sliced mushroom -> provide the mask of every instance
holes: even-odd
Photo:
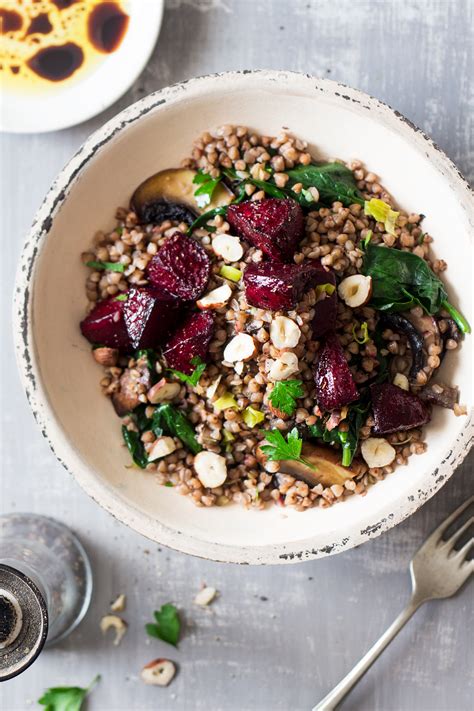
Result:
[[[421,307],[416,307],[406,314],[407,318],[418,331],[422,334],[426,351],[432,345],[439,346],[441,340],[438,326],[435,319],[422,311]]]
[[[420,307],[417,307],[402,315],[397,313],[391,314],[383,314],[381,318],[381,323],[398,332],[404,333],[407,337],[410,347],[412,362],[408,376],[410,380],[416,382],[417,375],[422,369],[426,373],[428,380],[432,375],[433,369],[428,363],[429,349],[431,345],[440,346],[441,342],[440,334],[437,323],[433,317],[423,312]]]
[[[454,410],[454,406],[458,403],[459,397],[459,391],[457,387],[451,387],[441,383],[434,383],[427,385],[418,392],[418,396],[425,402],[435,405]]]
[[[284,473],[289,474],[305,481],[308,485],[313,486],[321,484],[325,487],[336,485],[343,485],[347,479],[352,479],[362,472],[363,464],[355,459],[350,467],[345,467],[340,464],[340,451],[308,443],[304,443],[302,448],[301,457],[314,466],[314,469],[297,461],[291,460],[280,461],[280,471]]]
[[[199,186],[192,182],[197,172],[189,169],[167,169],[153,175],[140,184],[133,194],[131,201],[132,208],[142,222],[160,223],[168,219],[180,221],[191,224],[199,214],[230,203],[234,197],[230,189],[221,183],[215,188],[212,201],[206,204],[206,200],[194,195]]]
[[[138,362],[134,368],[127,368],[123,373],[119,381],[119,388],[112,396],[112,403],[117,414],[122,417],[129,413],[140,404],[140,395],[147,392],[150,387],[151,381],[149,368],[145,363]]]
[[[424,346],[422,335],[406,317],[397,313],[392,314],[383,314],[381,317],[381,324],[385,327],[389,327],[391,330],[405,334],[408,340],[410,347],[412,359],[412,363],[410,369],[409,376],[411,380],[416,379],[416,374],[423,369],[425,359],[423,350]]]
[[[446,345],[448,340],[452,340],[458,343],[462,340],[462,335],[454,320],[449,318],[438,320],[437,324],[440,332],[443,349],[439,357],[442,361],[447,352]]]

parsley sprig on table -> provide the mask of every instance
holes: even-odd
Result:
[[[48,689],[38,701],[39,704],[46,707],[44,711],[80,711],[84,700],[93,687],[100,679],[98,674],[87,688],[75,687],[55,687]]]
[[[304,396],[304,390],[303,383],[299,380],[286,380],[276,382],[274,387],[268,398],[273,406],[273,407],[288,415],[292,415],[296,408],[296,399]]]
[[[168,369],[174,376],[183,382],[187,383],[195,387],[198,383],[207,365],[198,355],[191,360],[191,364],[195,366],[195,367],[191,375],[186,374],[178,370],[172,369]]]
[[[286,441],[279,430],[268,431],[264,431],[265,438],[268,444],[261,446],[261,450],[271,461],[290,460],[294,460],[315,470],[315,466],[310,462],[304,459],[301,455],[303,440],[299,435],[297,428],[295,426],[287,435]]]
[[[177,608],[172,603],[168,603],[161,606],[160,610],[154,612],[154,617],[157,623],[152,623],[146,624],[145,629],[149,635],[160,639],[176,647],[179,639],[181,624]]]

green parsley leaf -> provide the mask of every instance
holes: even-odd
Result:
[[[209,175],[201,171],[196,174],[192,182],[200,186],[195,190],[194,195],[200,208],[202,208],[211,203],[214,192],[221,180],[220,176],[214,179]]]
[[[115,298],[115,301],[122,302],[127,301],[128,297],[129,296],[125,293],[122,293]]]
[[[92,688],[101,678],[98,674],[87,688],[73,687],[55,687],[48,689],[38,701],[39,704],[45,706],[45,711],[80,711],[83,701]]]
[[[297,461],[315,470],[314,465],[301,457],[301,453],[303,441],[298,432],[296,426],[287,435],[286,441],[281,432],[276,429],[272,431],[264,431],[265,438],[268,444],[261,446],[261,450],[271,461],[290,460]]]
[[[288,415],[292,415],[296,408],[296,399],[304,396],[304,390],[303,383],[298,380],[286,380],[282,381],[277,381],[272,391],[269,396],[269,399],[273,407]]]
[[[97,261],[89,261],[85,265],[89,267],[100,271],[105,270],[115,272],[124,272],[126,266],[120,262],[114,262],[116,263],[111,262]]]
[[[186,374],[178,370],[172,369],[167,370],[177,378],[183,382],[188,383],[194,387],[197,385],[207,365],[198,355],[191,360],[191,364],[195,366],[195,367],[191,375]]]
[[[150,623],[145,626],[146,630],[149,635],[160,639],[176,647],[179,639],[181,624],[177,608],[171,603],[163,604],[159,611],[154,612],[156,623]]]

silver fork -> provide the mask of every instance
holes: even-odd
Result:
[[[446,531],[468,507],[474,503],[474,496],[466,501],[440,524],[416,553],[410,564],[412,591],[411,599],[406,607],[382,636],[356,665],[319,704],[313,707],[312,711],[333,711],[337,706],[368,670],[387,646],[421,605],[429,600],[448,598],[455,594],[467,580],[474,571],[474,560],[465,560],[474,542],[474,537],[470,538],[459,551],[453,551],[455,544],[463,534],[474,522],[473,515],[446,541],[441,538]]]

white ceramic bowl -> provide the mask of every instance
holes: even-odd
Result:
[[[126,524],[154,540],[181,551],[216,560],[244,563],[288,563],[336,553],[371,539],[409,516],[442,486],[466,454],[473,420],[438,408],[428,429],[428,451],[371,488],[365,497],[354,497],[327,510],[312,509],[304,513],[273,507],[263,512],[248,511],[236,505],[201,510],[171,489],[157,485],[152,475],[130,468],[128,452],[121,446],[120,423],[99,387],[100,369],[91,358],[89,344],[82,338],[78,326],[86,305],[84,290],[85,273],[80,258],[98,228],[112,228],[115,206],[126,205],[133,190],[143,179],[158,170],[175,165],[188,154],[193,139],[203,131],[227,123],[246,124],[265,134],[276,134],[284,127],[308,141],[314,154],[345,159],[360,158],[376,173],[405,209],[426,214],[425,228],[434,236],[436,254],[450,261],[446,278],[452,299],[472,321],[472,236],[474,217],[472,195],[455,166],[423,133],[390,108],[369,96],[332,82],[289,72],[233,72],[191,80],[153,94],[126,109],[88,139],[55,181],[36,218],[22,254],[15,294],[15,339],[21,374],[33,411],[56,456],[98,503]],[[472,406],[472,338],[467,338],[459,351],[449,355],[443,368],[443,377],[461,387],[462,401]]]

